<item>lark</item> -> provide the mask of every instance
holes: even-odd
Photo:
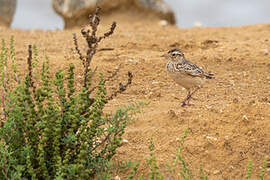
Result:
[[[166,65],[166,68],[172,78],[176,83],[185,88],[188,92],[187,97],[181,102],[181,106],[183,107],[187,105],[191,105],[190,100],[192,99],[192,95],[200,89],[207,79],[213,79],[214,75],[210,73],[205,72],[202,68],[191,62],[186,59],[183,52],[179,49],[178,48],[174,48],[170,50],[169,50],[167,54],[162,55],[162,57],[164,57],[169,60],[168,61]]]

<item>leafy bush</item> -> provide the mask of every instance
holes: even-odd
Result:
[[[39,63],[37,50],[30,45],[28,49],[29,56],[27,60],[28,66],[28,71],[23,80],[19,81],[15,60],[15,53],[13,39],[11,39],[10,48],[6,48],[5,41],[2,39],[2,47],[0,59],[1,77],[1,84],[2,98],[0,123],[0,179],[88,179],[93,176],[97,171],[101,171],[106,168],[107,162],[112,158],[120,144],[127,122],[131,119],[131,114],[136,106],[132,106],[118,109],[115,113],[107,114],[103,112],[105,104],[119,93],[123,92],[131,82],[132,78],[130,71],[127,85],[120,84],[119,90],[112,95],[107,97],[104,77],[100,74],[99,84],[91,88],[91,78],[93,73],[89,67],[92,58],[96,52],[99,42],[113,33],[116,24],[113,23],[110,31],[101,37],[96,37],[95,33],[99,23],[98,10],[90,19],[92,31],[81,31],[88,44],[88,49],[85,56],[82,56],[76,45],[77,41],[75,36],[74,40],[77,51],[83,63],[85,69],[84,74],[84,85],[79,91],[75,91],[74,82],[74,65],[70,64],[67,74],[61,70],[57,71],[53,79],[50,77],[48,57],[42,64],[42,69],[40,74],[34,75],[36,66]],[[8,61],[10,58],[12,60],[10,68]],[[90,94],[96,89],[95,95]]]

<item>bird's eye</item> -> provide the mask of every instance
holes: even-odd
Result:
[[[177,55],[174,53],[171,55],[174,57]]]

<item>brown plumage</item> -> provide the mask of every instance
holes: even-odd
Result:
[[[186,59],[183,52],[180,49],[174,48],[170,50],[169,50],[167,54],[162,55],[162,57],[164,57],[168,59],[169,60],[166,65],[166,68],[170,75],[174,80],[176,83],[187,89],[188,93],[187,97],[186,97],[182,103],[182,106],[189,105],[189,102],[192,97],[191,96],[204,84],[206,79],[213,79],[214,75],[210,73],[205,72],[202,68],[191,62]],[[193,93],[191,90],[194,89]]]

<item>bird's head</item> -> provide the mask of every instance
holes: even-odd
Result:
[[[174,61],[179,61],[184,60],[184,54],[181,50],[177,48],[172,48],[174,49],[169,50],[167,53],[162,55],[161,57],[164,57],[169,60]]]

